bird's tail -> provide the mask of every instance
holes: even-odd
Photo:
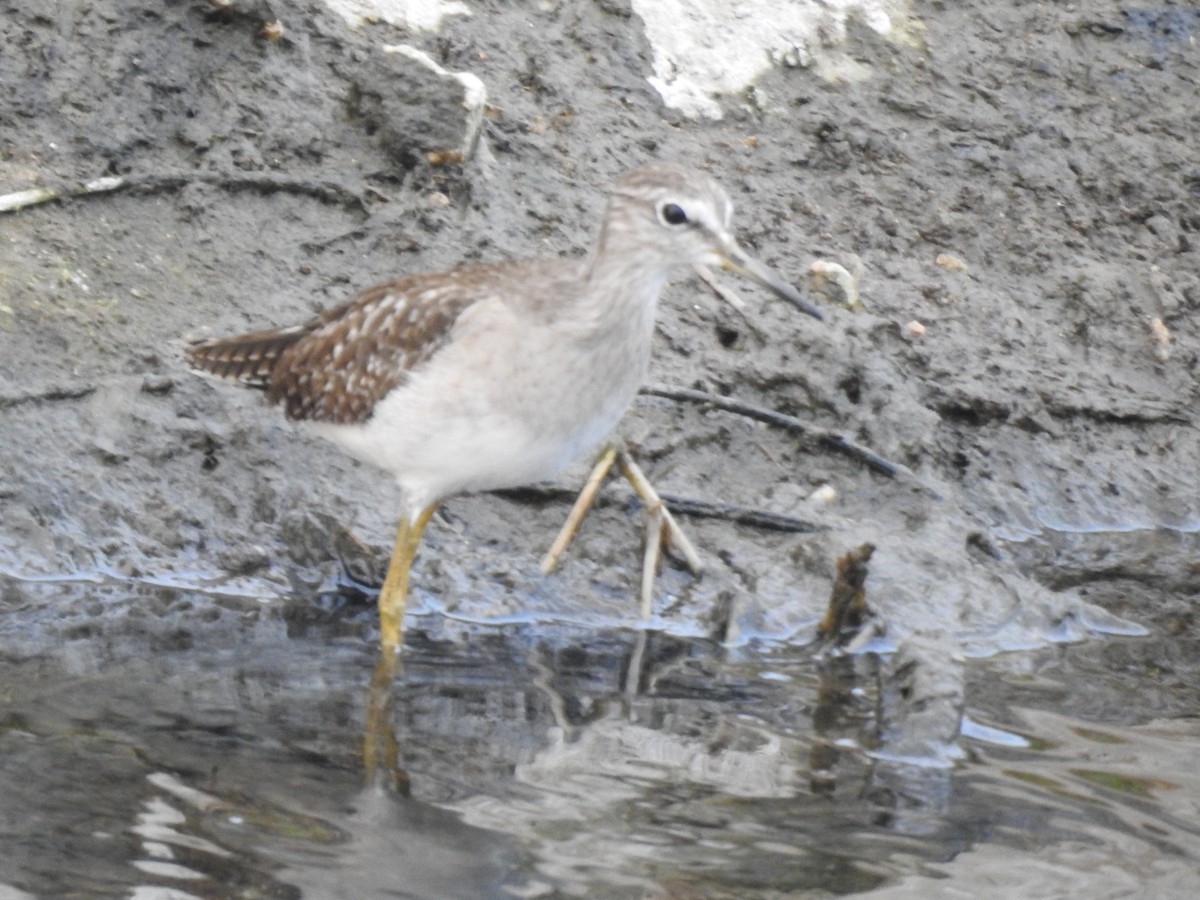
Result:
[[[266,389],[270,386],[271,373],[281,357],[290,347],[307,334],[310,329],[302,327],[268,330],[233,337],[208,339],[194,342],[185,351],[191,365],[200,370],[253,388]]]

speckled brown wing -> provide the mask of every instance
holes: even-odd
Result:
[[[369,420],[376,404],[413,370],[445,344],[457,318],[470,305],[487,295],[487,270],[482,267],[471,271],[406,277],[371,288],[348,302],[324,311],[303,326],[199,342],[188,349],[188,357],[197,368],[265,390],[268,402],[283,406],[288,419],[353,424]]]
[[[306,325],[283,329],[273,329],[227,338],[208,339],[193,342],[185,351],[189,361],[195,368],[239,383],[248,387],[267,390],[271,373],[282,353],[320,324],[317,319]]]

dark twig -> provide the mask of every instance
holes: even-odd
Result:
[[[755,528],[792,533],[810,533],[823,529],[820,525],[801,519],[760,509],[721,502],[703,500],[668,494],[660,494],[661,499],[673,513],[683,516],[718,519]],[[556,500],[573,501],[577,494],[576,490],[549,485],[539,485],[495,492],[517,502]],[[601,493],[596,496],[593,503],[600,506],[624,502]]]
[[[713,518],[760,529],[796,533],[810,533],[824,529],[824,527],[802,519],[761,509],[722,502],[701,500],[661,492],[661,499],[674,514],[702,518]]]
[[[892,478],[902,477],[918,485],[935,496],[939,493],[923,482],[912,470],[901,464],[891,461],[860,445],[841,434],[814,426],[794,417],[761,407],[754,406],[730,398],[692,389],[658,384],[643,387],[641,393],[662,398],[703,404],[759,421],[797,433],[811,436],[823,445],[857,460],[873,470]]]
[[[0,409],[5,409],[31,403],[48,402],[81,399],[90,395],[98,389],[94,384],[80,384],[49,387],[16,394],[6,394],[0,393]]]

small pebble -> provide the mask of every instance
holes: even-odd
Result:
[[[937,256],[935,261],[937,265],[950,271],[966,271],[968,267],[966,263],[957,256],[947,253],[942,253]]]
[[[141,389],[143,393],[154,395],[165,395],[169,393],[173,390],[175,383],[173,379],[166,375],[147,375],[143,378]]]
[[[813,491],[808,498],[810,502],[819,503],[830,503],[836,500],[838,495],[836,489],[828,484],[823,484]]]
[[[903,331],[906,337],[915,339],[924,336],[927,327],[917,320],[912,320],[903,326]]]
[[[1151,320],[1150,327],[1151,339],[1154,345],[1154,356],[1160,362],[1165,362],[1169,360],[1171,352],[1170,346],[1172,339],[1171,335],[1161,318],[1157,317]]]
[[[440,149],[426,151],[425,156],[428,163],[432,166],[440,166],[456,164],[461,164],[464,160],[464,153],[460,150],[454,150]]]

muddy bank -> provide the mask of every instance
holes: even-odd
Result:
[[[722,98],[723,120],[686,122],[663,105],[643,75],[650,51],[629,8],[559,6],[536,14],[488,7],[447,21],[441,36],[413,36],[383,24],[353,30],[318,3],[216,11],[202,4],[67,7],[55,17],[13,2],[5,19],[3,190],[67,189],[109,176],[128,186],[3,217],[4,567],[20,574],[96,571],[186,579],[249,578],[266,592],[291,582],[297,566],[330,562],[327,516],[376,547],[388,547],[396,496],[377,476],[293,431],[253,396],[194,378],[179,362],[182,339],[292,321],[396,272],[532,253],[580,253],[590,242],[609,182],[645,157],[682,158],[713,171],[733,192],[740,234],[757,253],[799,283],[813,258],[837,259],[861,274],[862,312],[836,311],[819,327],[756,295],[745,320],[690,282],[672,287],[663,308],[653,377],[800,416],[913,468],[938,496],[882,477],[799,438],[726,413],[646,397],[623,425],[662,490],[796,515],[817,531],[794,537],[707,520],[691,523],[711,565],[703,581],[667,577],[665,608],[681,628],[715,604],[734,602],[743,633],[804,638],[826,594],[836,553],[868,540],[879,546],[870,585],[896,630],[950,630],[982,652],[1083,632],[1105,620],[1082,600],[1079,585],[1116,576],[1195,591],[1196,466],[1197,178],[1186,124],[1195,122],[1191,20],[1183,12],[970,7],[922,10],[894,41],[851,23],[845,50],[870,77],[831,82],[804,68],[776,68],[749,95]],[[531,566],[563,512],[561,502],[519,505],[489,497],[454,500],[430,535],[419,591],[431,607],[467,605],[474,616],[523,609],[624,615],[637,539],[623,509],[599,515],[559,576],[540,579]],[[489,91],[478,152],[463,165],[428,166],[429,154],[471,145],[462,83],[380,55],[381,44],[420,43],[449,71],[471,71]],[[1157,536],[1154,569],[1140,576],[1137,546]],[[1090,572],[1088,559],[1126,551],[1130,564]],[[277,41],[260,33],[269,11],[287,27]],[[837,490],[832,504],[805,501],[822,484]],[[997,41],[995,29],[1029,41]]]

